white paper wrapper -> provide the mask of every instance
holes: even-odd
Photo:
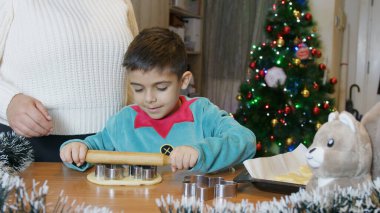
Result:
[[[266,157],[250,159],[245,161],[244,162],[245,167],[253,179],[254,178],[259,179],[274,180],[278,176],[287,174],[291,172],[295,172],[303,166],[307,166],[306,157],[307,148],[301,143],[296,149],[291,152],[285,153],[270,157]]]

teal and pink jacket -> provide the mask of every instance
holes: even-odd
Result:
[[[195,98],[189,98],[184,96],[180,96],[182,103],[181,107],[175,112],[167,117],[157,120],[152,119],[136,105],[126,106],[119,112],[108,120],[103,130],[94,135],[88,137],[83,140],[70,140],[62,144],[61,148],[65,145],[71,142],[81,142],[87,145],[90,150],[105,150],[114,151],[137,152],[160,153],[163,146],[168,144],[174,147],[185,145],[195,148],[199,153],[197,164],[190,170],[205,173],[213,172],[233,166],[253,157],[256,151],[255,140],[255,135],[248,129],[241,125],[224,111],[220,109],[206,98],[201,97]],[[86,163],[79,168],[72,164],[64,163],[69,167],[81,171],[88,169],[91,165]]]

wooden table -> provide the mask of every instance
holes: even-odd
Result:
[[[95,184],[87,181],[86,176],[92,170],[82,173],[67,168],[61,163],[40,163],[36,162],[31,164],[29,168],[21,174],[28,188],[34,179],[42,184],[46,179],[49,187],[47,199],[48,207],[52,208],[58,199],[60,193],[64,189],[64,195],[68,196],[70,204],[74,199],[79,203],[84,203],[90,205],[102,207],[105,206],[109,208],[114,212],[160,212],[156,205],[155,199],[163,195],[165,196],[169,194],[173,195],[175,199],[180,199],[182,192],[182,183],[184,176],[193,174],[187,171],[172,173],[168,167],[159,167],[159,173],[163,176],[163,181],[158,184],[150,186],[104,186]],[[279,198],[283,195],[258,190],[251,183],[243,183],[238,185],[238,192],[237,197],[227,199],[233,202],[241,202],[242,199],[247,199],[253,203],[260,201],[266,201],[273,200],[273,197]],[[231,180],[240,173],[243,168],[239,168],[235,171],[227,171],[210,175],[209,176],[224,177],[225,180]],[[212,204],[212,201],[207,201],[207,203]]]

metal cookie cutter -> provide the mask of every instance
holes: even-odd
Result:
[[[212,199],[217,198],[224,198],[235,197],[237,192],[237,183],[233,181],[226,181],[221,177],[209,177],[202,175],[193,175],[189,176],[185,176],[183,183],[183,197],[195,197],[203,201]]]
[[[95,177],[99,180],[120,180],[129,177],[129,178],[145,180],[150,180],[154,179],[157,175],[157,166],[152,166],[126,165],[104,164],[97,164],[95,168]]]

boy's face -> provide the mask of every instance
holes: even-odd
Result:
[[[185,72],[180,80],[174,73],[172,73],[168,70],[160,71],[156,68],[146,72],[138,70],[129,72],[128,76],[133,92],[133,96],[135,103],[153,119],[160,119],[176,111],[180,107],[179,98],[181,89],[186,89],[188,85],[191,78],[191,72]]]

